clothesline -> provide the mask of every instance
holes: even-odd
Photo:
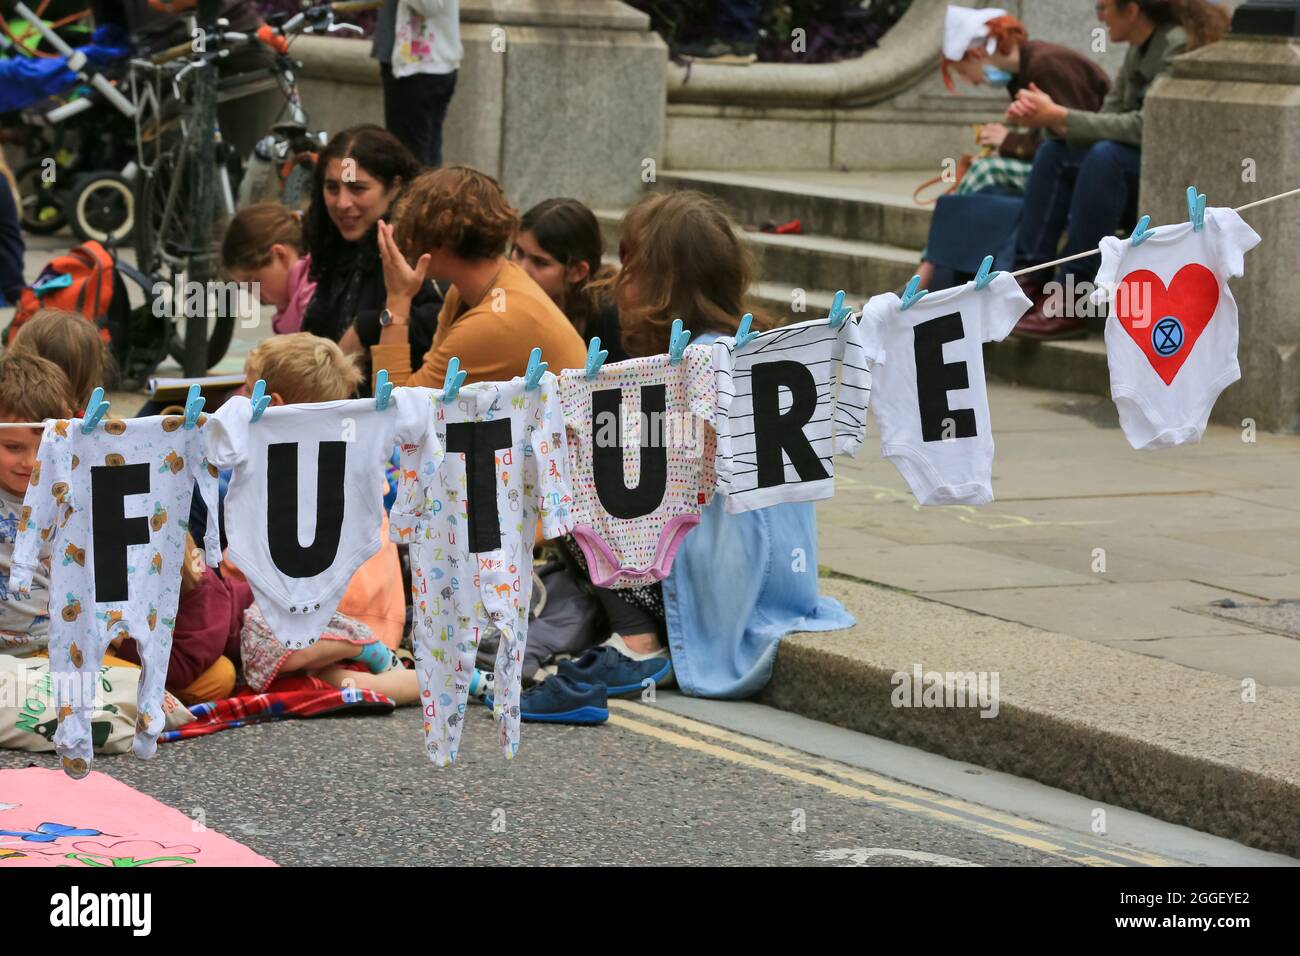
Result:
[[[1098,254],[1101,249],[1095,249],[1065,257],[1049,262],[1025,268],[1011,273],[1011,277],[1019,277],[1027,274]],[[1235,209],[1238,213],[1291,196],[1300,195],[1300,187],[1246,204]],[[13,428],[44,428],[46,421],[34,422],[0,423],[0,429]]]
[[[1076,254],[1038,265],[1032,266],[1012,272],[1012,277],[1019,277],[1027,274],[1098,254],[1100,250],[1099,248]],[[1300,187],[1238,207],[1233,211],[1240,212],[1294,195],[1300,194]]]

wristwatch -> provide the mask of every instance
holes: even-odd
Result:
[[[380,312],[378,320],[381,327],[386,327],[395,324],[395,316],[387,307]],[[396,323],[400,325],[405,323]]]

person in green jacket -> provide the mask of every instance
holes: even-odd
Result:
[[[1130,45],[1114,86],[1098,112],[1066,109],[1033,84],[1020,91],[1006,113],[1007,121],[1047,131],[1048,138],[1035,154],[1016,240],[1015,266],[1016,270],[1096,248],[1103,237],[1115,233],[1136,204],[1140,174],[1143,104],[1150,86],[1176,56],[1222,38],[1231,17],[1225,8],[1208,0],[1097,0],[1095,8],[1112,41]],[[1045,289],[1058,274],[1044,270],[1021,278],[1022,287],[1034,304],[1014,330],[1017,336],[1042,339],[1079,337],[1087,334],[1085,317],[1048,314],[1047,305],[1074,298],[1047,295]],[[1094,279],[1100,257],[1093,256],[1062,265],[1058,280],[1068,288]],[[1063,250],[1060,245],[1062,232],[1067,237]]]

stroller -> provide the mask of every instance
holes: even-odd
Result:
[[[69,68],[69,55],[35,56],[25,45],[11,43],[0,63],[0,114],[19,113],[28,132],[27,160],[14,171],[22,198],[21,219],[23,228],[31,234],[52,234],[68,224],[81,241],[93,240],[110,245],[127,241],[136,227],[132,185],[135,131],[129,116],[118,109],[95,109],[95,89]],[[133,49],[128,33],[113,24],[96,28],[89,43],[68,51],[85,58],[85,66],[107,75],[124,74]]]

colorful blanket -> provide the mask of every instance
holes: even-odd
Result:
[[[296,718],[306,718],[346,712],[352,714],[387,714],[395,709],[395,701],[373,691],[355,688],[337,688],[315,677],[303,675],[278,678],[264,693],[256,693],[247,687],[237,688],[234,696],[220,700],[193,705],[189,709],[196,719],[176,729],[164,731],[159,737],[161,743],[196,737],[251,724]]]

